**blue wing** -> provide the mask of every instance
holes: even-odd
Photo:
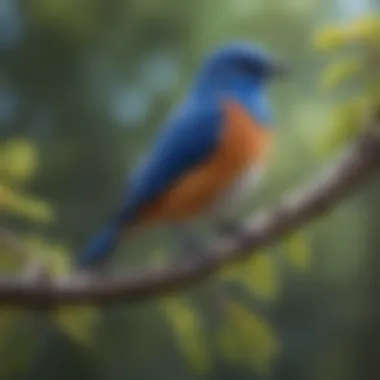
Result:
[[[135,172],[131,177],[128,190],[121,210],[114,220],[95,236],[78,256],[78,265],[83,268],[101,264],[115,248],[125,225],[133,221],[138,214],[141,207],[156,199],[181,175],[208,158],[217,146],[222,124],[222,112],[216,105],[194,104],[187,104],[181,107],[160,133],[154,147],[153,151],[145,162]]]
[[[168,188],[182,174],[207,159],[217,146],[222,123],[222,113],[217,107],[192,105],[183,107],[162,132],[157,141],[153,152],[148,159],[135,173],[131,179],[130,187],[125,200],[122,216],[123,222],[128,222],[138,215],[139,209],[144,205],[154,200]]]

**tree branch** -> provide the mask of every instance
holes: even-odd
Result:
[[[78,304],[89,303],[107,304],[113,302],[130,301],[138,301],[173,291],[177,291],[189,285],[198,283],[215,272],[225,264],[243,259],[264,246],[276,241],[286,234],[290,233],[308,221],[329,211],[341,200],[362,184],[380,169],[380,127],[375,125],[366,130],[363,134],[337,162],[311,184],[302,188],[281,200],[276,207],[258,213],[244,222],[237,233],[232,237],[218,238],[210,244],[210,249],[204,252],[195,254],[193,259],[189,259],[172,266],[142,270],[138,273],[110,274],[104,278],[75,275],[68,277],[52,279],[48,284],[34,279],[14,276],[0,276],[0,305],[13,304],[29,307],[51,307],[66,303]]]

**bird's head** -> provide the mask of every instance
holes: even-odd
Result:
[[[213,92],[244,91],[259,89],[267,85],[273,78],[284,76],[288,70],[286,66],[278,61],[262,48],[256,45],[245,43],[231,43],[220,47],[206,58],[201,67],[198,75],[197,88],[207,93]]]

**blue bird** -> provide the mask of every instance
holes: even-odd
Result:
[[[286,73],[285,67],[258,46],[242,42],[223,45],[209,55],[202,64],[187,95],[161,128],[150,150],[146,160],[132,174],[119,211],[108,224],[87,243],[77,257],[77,264],[80,269],[102,268],[126,232],[142,228],[158,223],[177,227],[186,234],[192,224],[201,217],[208,216],[217,223],[231,220],[234,208],[250,194],[260,178],[271,149],[274,131],[272,112],[266,90],[271,79]]]

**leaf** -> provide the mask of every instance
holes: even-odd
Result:
[[[362,97],[337,105],[332,113],[330,122],[327,129],[323,134],[319,140],[316,147],[317,153],[321,155],[335,151],[351,140],[355,138],[365,125],[365,119],[369,114],[371,107],[371,102],[369,97]]]
[[[266,321],[258,315],[250,311],[237,302],[230,299],[226,303],[226,319],[218,334],[218,341],[221,354],[227,359],[237,365],[241,365],[245,368],[253,370],[265,374],[270,373],[273,362],[280,352],[280,342],[276,333]]]
[[[184,355],[190,364],[193,370],[197,372],[208,372],[211,368],[211,359],[208,351],[207,351],[202,322],[200,315],[187,303],[179,298],[167,297],[160,301],[160,306],[168,319],[177,337],[178,342]]]
[[[256,254],[242,263],[231,265],[219,272],[219,278],[225,281],[232,281],[242,284],[248,291],[265,300],[275,300],[279,292],[279,284],[277,274],[277,266],[275,258],[270,252],[263,251],[258,254]]]
[[[25,237],[25,241],[31,252],[47,266],[51,275],[56,277],[65,275],[69,274],[72,270],[72,263],[71,258],[67,249],[63,245],[59,244],[54,244],[41,239],[41,237],[34,235],[29,236]]]
[[[337,26],[331,26],[325,27],[316,33],[314,43],[317,49],[321,51],[329,51],[355,44],[371,45],[380,43],[380,20],[379,16],[368,15],[358,19],[353,22]]]
[[[367,16],[359,18],[352,23],[347,25],[343,32],[346,40],[352,43],[355,42],[368,43],[372,44],[374,42],[379,43],[380,41],[379,35],[380,31],[380,20],[379,16],[367,15]]]
[[[59,245],[53,245],[51,243],[45,251],[48,254],[44,256],[47,263],[48,262],[51,273],[55,276],[66,275],[70,273],[72,269],[72,264],[70,256],[67,251],[63,246]]]
[[[308,243],[305,237],[300,233],[293,233],[293,234],[284,239],[283,243],[287,252],[287,256],[294,269],[305,272],[309,271],[311,264],[311,259],[312,257],[310,248]]]
[[[18,193],[11,189],[10,187],[0,184],[0,210],[8,212],[34,221],[41,222],[51,222],[54,216],[53,209],[46,203],[42,201],[35,198]]]
[[[277,274],[277,267],[274,255],[264,252],[251,258],[247,263],[245,270],[246,273],[245,278],[245,282],[247,286],[253,293],[262,298],[268,300],[273,300],[278,296],[279,286]]]
[[[1,146],[0,151],[0,171],[9,176],[12,180],[21,181],[25,181],[31,177],[34,173],[37,165],[37,150],[30,142],[24,139],[14,139]]]
[[[337,63],[335,62],[333,63],[324,70],[322,74],[322,87],[329,90],[335,88],[341,84],[345,81],[351,78],[356,74],[359,74],[361,65],[359,60],[355,59],[346,59]]]
[[[63,307],[54,313],[54,320],[57,326],[75,342],[83,346],[90,347],[94,342],[96,335],[96,328],[99,321],[100,313],[98,309],[94,307]]]
[[[314,40],[314,44],[318,50],[323,51],[328,51],[339,48],[345,43],[344,36],[340,28],[336,26],[330,26],[320,29],[315,35]]]

